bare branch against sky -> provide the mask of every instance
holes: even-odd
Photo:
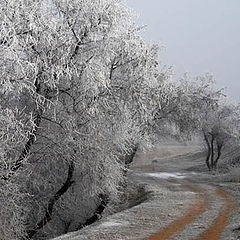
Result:
[[[226,87],[226,91],[230,97],[238,101],[240,100],[239,91],[240,93],[240,51],[240,1],[236,0],[126,0],[126,4],[135,10],[139,15],[137,20],[138,24],[147,24],[147,28],[143,32],[144,37],[154,43],[159,43],[167,47],[161,52],[160,57],[163,62],[169,65],[174,65],[177,76],[182,76],[183,73],[187,71],[193,76],[205,72],[209,72],[213,73],[218,83],[219,87]]]

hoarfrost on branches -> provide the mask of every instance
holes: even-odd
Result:
[[[1,132],[1,185],[3,189],[14,187],[15,191],[8,200],[16,204],[16,214],[13,219],[22,223],[21,235],[25,229],[25,237],[50,237],[79,228],[79,222],[83,222],[99,203],[101,194],[116,198],[125,175],[125,157],[130,154],[138,143],[149,133],[147,126],[152,117],[152,109],[155,104],[152,94],[161,83],[155,47],[148,46],[138,34],[138,30],[132,25],[130,12],[122,6],[119,1],[102,0],[96,1],[81,0],[61,1],[35,1],[1,1],[0,51],[1,85],[1,112],[0,116]],[[6,203],[6,198],[2,197],[1,204],[5,208],[2,219],[10,220],[10,216],[5,213],[13,211],[12,207]],[[9,239],[7,234],[8,228],[3,227],[3,239]],[[15,201],[15,194],[23,197]],[[13,228],[11,235],[17,231]],[[27,210],[21,212],[22,207]]]

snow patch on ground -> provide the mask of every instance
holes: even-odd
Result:
[[[195,195],[198,193],[194,192],[186,192],[189,194],[194,194],[192,195],[196,194]]]
[[[126,222],[122,222],[112,221],[114,220],[110,221],[104,222],[103,223],[98,226],[98,227],[103,228],[107,228],[119,226],[123,226],[129,224]]]
[[[162,178],[162,179],[175,178],[182,179],[187,177],[185,176],[184,175],[180,173],[176,173],[162,172],[157,172],[159,173],[155,172],[157,173],[147,173],[143,174],[151,177]]]

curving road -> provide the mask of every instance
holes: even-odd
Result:
[[[148,237],[144,239],[149,240],[163,240],[170,239],[179,232],[180,232],[185,228],[187,228],[189,224],[195,222],[197,223],[198,219],[197,217],[206,212],[210,208],[209,197],[209,192],[204,191],[204,187],[200,190],[191,186],[192,191],[199,193],[196,196],[195,202],[191,205],[188,208],[184,214],[176,219],[168,225],[159,231]],[[224,190],[217,188],[216,187],[216,191],[211,192],[211,197],[216,199],[223,200],[221,207],[217,216],[212,218],[213,220],[210,226],[207,226],[207,229],[201,233],[194,239],[199,240],[216,240],[220,239],[221,234],[229,222],[229,218],[233,212],[236,206],[235,202],[228,195]],[[181,237],[181,239],[189,239],[187,235]]]
[[[235,200],[224,190],[216,186],[213,186],[207,182],[211,182],[211,178],[205,174],[204,177],[197,173],[189,175],[187,170],[183,168],[189,169],[189,159],[185,158],[182,162],[173,157],[173,159],[164,159],[154,160],[153,171],[160,171],[159,177],[161,177],[162,171],[170,171],[173,169],[179,173],[175,173],[176,179],[174,180],[173,173],[170,173],[168,180],[177,183],[182,188],[196,193],[194,202],[188,206],[183,214],[175,219],[169,224],[165,226],[155,233],[144,239],[145,240],[158,240],[177,239],[175,240],[184,239],[209,240],[216,240],[221,239],[221,235],[225,228],[229,223],[230,218],[237,206]],[[199,230],[191,231],[193,226],[197,226],[200,225]],[[185,180],[179,180],[179,175],[180,177],[182,171],[182,176],[186,176]],[[197,165],[202,162],[197,161],[190,166],[193,168],[195,163]],[[138,164],[138,168],[143,169],[147,167],[139,165]],[[200,223],[204,218],[207,219],[205,223]],[[155,176],[152,172],[149,176]],[[200,218],[202,214],[206,215],[201,218]],[[168,172],[164,172],[166,177],[167,173]],[[168,168],[170,164],[172,168]],[[156,178],[159,175],[155,174]],[[212,211],[213,208],[216,211]]]
[[[204,155],[198,147],[177,146],[167,145],[156,147],[153,151],[146,153],[138,153],[135,158],[130,172],[128,177],[130,181],[141,186],[148,192],[147,199],[140,204],[121,212],[106,217],[92,225],[77,232],[67,234],[55,239],[59,240],[159,240],[227,240],[238,239],[230,237],[232,234],[232,227],[228,224],[232,223],[232,216],[237,207],[236,202],[232,196],[222,188],[219,185],[212,175],[208,174],[204,165]]]

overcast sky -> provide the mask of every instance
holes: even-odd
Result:
[[[226,87],[228,95],[233,99],[240,101],[240,5],[240,0],[126,0],[127,5],[139,14],[137,21],[138,24],[142,25],[146,24],[147,27],[142,34],[146,39],[152,43],[158,43],[167,47],[160,54],[160,60],[167,65],[174,65],[177,76],[181,76],[187,71],[192,76],[206,72],[210,72],[214,74],[219,87]]]

